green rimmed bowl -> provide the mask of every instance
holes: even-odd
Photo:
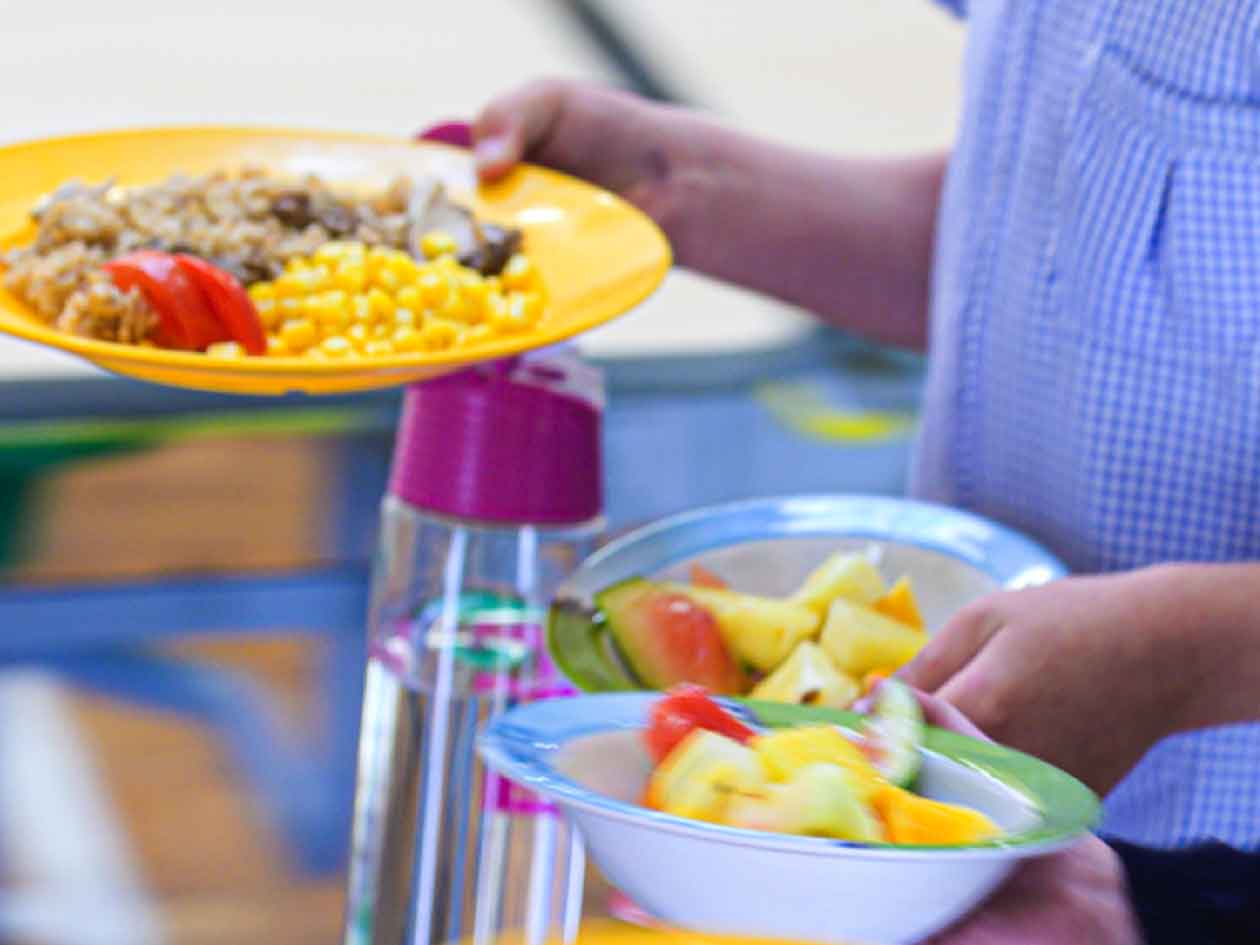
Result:
[[[665,923],[704,932],[813,942],[911,944],[949,926],[985,899],[1020,862],[1060,851],[1086,834],[1098,819],[1099,801],[1082,783],[1046,763],[1009,749],[938,729],[929,729],[917,791],[927,797],[970,806],[990,816],[1006,833],[1001,839],[967,846],[938,847],[865,844],[749,831],[678,818],[642,807],[637,803],[652,766],[639,738],[656,695],[644,693],[618,693],[539,702],[515,709],[491,723],[480,746],[488,766],[556,803],[583,834],[591,856],[612,883]],[[823,721],[854,728],[856,715],[823,709],[735,701],[727,704],[757,727],[776,728]]]

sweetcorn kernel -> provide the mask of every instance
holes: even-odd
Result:
[[[230,359],[241,358],[245,356],[244,350],[239,343],[231,341],[213,343],[207,347],[205,353],[212,357]]]
[[[277,297],[276,287],[270,283],[263,282],[254,284],[247,291],[251,299],[256,305],[266,301],[274,301]]]
[[[389,318],[394,314],[396,307],[396,302],[390,295],[377,286],[368,291],[367,297],[374,315],[380,318]]]
[[[508,297],[496,292],[487,293],[485,305],[485,314],[487,323],[494,328],[499,327],[508,316]]]
[[[333,276],[333,283],[336,287],[349,293],[357,293],[362,291],[366,288],[368,279],[366,268],[361,264],[357,263],[342,263],[336,270]]]
[[[317,249],[312,258],[316,261],[328,264],[336,264],[348,260],[362,260],[366,253],[366,247],[361,243],[346,241],[333,241],[324,244]]]
[[[318,340],[318,333],[314,324],[309,319],[289,319],[282,324],[279,334],[280,339],[293,351],[302,351],[308,348]]]
[[[479,307],[483,306],[488,289],[487,282],[474,273],[470,273],[460,276],[458,283],[461,294],[468,302]]]
[[[487,320],[492,327],[502,333],[514,333],[526,329],[529,325],[526,314],[523,297],[516,292],[507,297],[499,296],[489,296],[487,310]]]
[[[293,273],[286,272],[274,281],[273,286],[274,291],[280,298],[288,298],[302,296],[306,291],[306,286],[303,280]]]
[[[350,308],[351,318],[358,323],[369,324],[373,322],[376,317],[371,305],[370,301],[366,295],[362,294],[357,294],[350,301]]]
[[[393,354],[395,350],[393,345],[389,341],[378,339],[373,339],[365,345],[363,351],[368,356],[383,356]]]
[[[449,283],[442,273],[431,267],[421,273],[416,282],[416,286],[426,304],[436,304],[444,300],[449,293],[450,289]]]
[[[409,283],[415,280],[419,272],[419,268],[415,261],[404,252],[396,252],[386,261],[386,269],[397,277],[401,283]]]
[[[525,255],[518,253],[510,257],[501,274],[501,279],[503,286],[509,289],[524,289],[532,287],[535,275],[535,271],[531,260]]]
[[[282,311],[274,297],[256,301],[254,305],[263,326],[268,329],[274,329],[282,319]]]
[[[372,280],[374,285],[392,294],[402,286],[403,282],[394,270],[385,265],[373,274]]]
[[[357,348],[362,350],[371,339],[371,331],[368,326],[362,323],[357,323],[350,326],[345,333],[345,337]]]
[[[521,312],[529,325],[533,326],[539,321],[542,315],[544,306],[542,294],[535,291],[519,294]]]
[[[414,285],[405,285],[395,293],[395,300],[400,307],[413,310],[420,310],[423,306],[423,301],[419,289]]]
[[[354,349],[350,341],[346,338],[342,336],[331,336],[324,339],[320,344],[319,348],[327,355],[331,357],[338,358],[345,357],[353,353]]]
[[[399,352],[409,352],[422,350],[425,345],[419,331],[410,327],[397,328],[392,337],[392,343],[395,350]]]
[[[457,288],[452,288],[446,299],[436,307],[436,312],[440,317],[454,321],[468,323],[479,320],[482,315],[482,311],[470,303]]]
[[[483,323],[478,325],[473,326],[463,333],[460,339],[461,346],[480,344],[490,340],[494,337],[495,333],[493,328],[488,324]]]
[[[374,272],[378,269],[386,265],[390,256],[394,251],[386,247],[380,246],[376,246],[366,250],[365,256],[368,267]]]
[[[425,350],[435,351],[444,350],[453,346],[459,337],[460,333],[458,327],[447,321],[436,318],[427,319],[420,331],[423,346]]]
[[[435,230],[424,235],[421,240],[420,245],[421,250],[427,258],[432,259],[445,255],[455,254],[457,245],[453,237],[443,231]]]
[[[395,327],[415,327],[420,323],[421,319],[411,310],[407,308],[399,307],[394,312],[392,321]]]
[[[267,356],[280,357],[289,356],[294,354],[284,340],[277,336],[273,335],[267,337]]]

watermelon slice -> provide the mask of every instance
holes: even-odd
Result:
[[[680,683],[693,683],[719,694],[740,694],[748,689],[747,679],[741,667],[727,650],[713,614],[689,595],[646,580],[634,578],[609,587],[596,596],[596,602],[620,651],[633,674],[648,688],[664,690]]]

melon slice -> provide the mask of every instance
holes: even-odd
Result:
[[[728,650],[741,662],[763,672],[773,671],[788,658],[799,643],[816,635],[821,623],[819,616],[811,609],[784,600],[710,588],[668,585],[674,590],[690,597],[713,615]]]
[[[729,653],[715,616],[690,596],[668,586],[636,578],[614,585],[596,595],[596,602],[621,653],[636,677],[649,688],[666,690],[679,683],[693,683],[717,694],[742,694],[749,685],[739,664]]]

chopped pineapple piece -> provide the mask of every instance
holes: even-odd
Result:
[[[886,594],[871,605],[873,609],[893,619],[920,630],[925,629],[925,623],[915,597],[909,576],[902,576]]]
[[[728,804],[725,823],[731,826],[799,835],[816,836],[860,842],[876,842],[883,839],[882,827],[869,806],[862,798],[851,773],[837,764],[816,763],[800,768],[787,783],[768,785],[759,791],[736,794]]]
[[[754,737],[748,746],[758,757],[770,780],[780,782],[788,781],[804,768],[817,763],[827,763],[842,766],[853,776],[855,789],[864,803],[873,796],[881,780],[879,773],[860,748],[837,727],[829,725],[810,725],[775,731]]]
[[[840,708],[847,708],[860,694],[858,685],[854,679],[838,671],[818,644],[808,640],[799,644],[790,657],[753,689],[749,697],[756,700]]]
[[[822,619],[835,599],[842,598],[861,604],[871,604],[885,594],[885,584],[878,570],[864,555],[852,553],[838,553],[827,558],[820,566],[810,573],[802,585],[790,599],[793,603],[810,608]]]
[[[722,822],[727,803],[736,791],[757,791],[767,783],[766,773],[760,758],[750,749],[727,737],[698,728],[689,734],[655,769],[648,784],[647,795],[653,807],[677,816],[713,822]]]
[[[821,645],[838,669],[860,679],[874,670],[891,668],[895,671],[910,661],[928,640],[927,634],[866,607],[838,598],[832,605],[820,639]]]
[[[783,663],[802,640],[809,639],[817,634],[820,624],[819,616],[808,608],[777,599],[746,594],[728,590],[684,585],[668,585],[669,589],[687,596],[708,610],[715,619],[726,647],[740,661],[762,671],[770,672]]]

